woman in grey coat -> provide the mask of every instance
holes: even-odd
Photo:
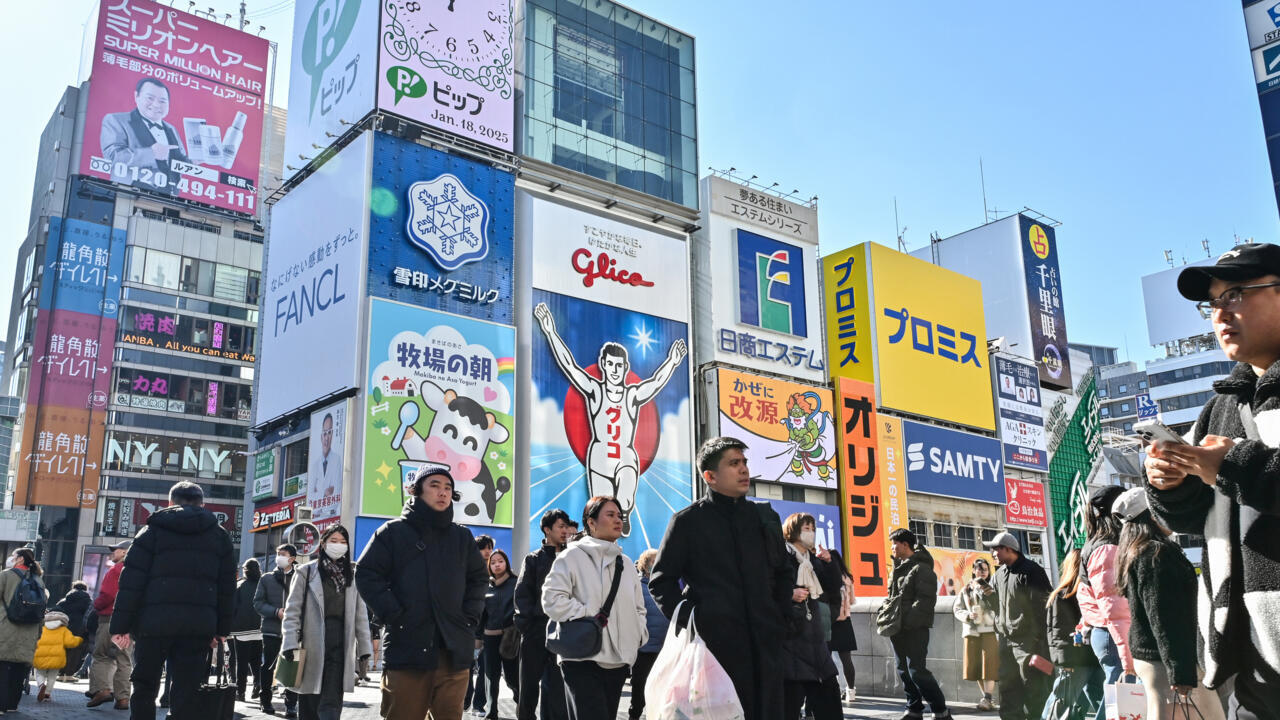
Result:
[[[0,664],[0,714],[16,710],[29,674],[38,640],[43,627],[42,620],[31,624],[15,624],[9,618],[6,610],[23,578],[30,575],[43,590],[43,572],[31,548],[19,548],[10,555],[6,563],[6,569],[0,573]]]
[[[342,525],[333,525],[322,534],[319,559],[300,567],[290,590],[284,611],[282,653],[287,658],[292,658],[300,647],[306,650],[306,655],[297,684],[289,689],[298,694],[302,720],[337,720],[341,713],[343,693],[353,691],[357,660],[371,655],[372,649],[366,605],[352,584],[354,570],[349,547],[349,533]]]

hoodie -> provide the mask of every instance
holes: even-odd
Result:
[[[55,628],[50,628],[46,625],[41,627],[41,634],[37,644],[32,665],[39,670],[62,669],[67,664],[66,649],[77,647],[83,642],[83,638],[74,635],[68,627],[69,619],[65,613],[54,611],[45,614],[45,624],[55,621],[62,623]]]
[[[644,589],[632,562],[615,542],[608,542],[588,536],[571,544],[557,556],[544,583],[542,593],[542,607],[551,620],[561,622],[597,615],[604,603],[611,587],[616,564],[622,562],[622,572],[617,593],[603,635],[602,649],[597,655],[583,659],[595,662],[606,669],[634,665],[639,650],[648,640]]]
[[[230,537],[210,511],[201,506],[177,505],[154,512],[135,539],[124,561],[110,625],[110,633],[163,637],[195,636],[200,637],[225,636],[229,634],[232,620],[236,561]]]

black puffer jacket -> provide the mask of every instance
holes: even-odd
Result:
[[[1081,619],[1081,614],[1077,600],[1074,595],[1067,598],[1059,597],[1051,601],[1047,609],[1047,622],[1050,659],[1055,665],[1070,668],[1083,668],[1096,667],[1098,663],[1096,656],[1089,645],[1075,645],[1073,636]]]
[[[233,601],[233,618],[230,632],[243,632],[260,631],[263,619],[254,608],[254,599],[260,580],[252,580],[244,579],[236,588]]]
[[[74,635],[83,637],[87,635],[85,624],[86,614],[92,604],[92,598],[86,590],[72,590],[55,605],[55,609],[66,614],[69,619],[68,627]]]
[[[899,604],[902,618],[901,630],[912,630],[933,627],[934,611],[938,595],[937,577],[932,556],[922,544],[910,557],[901,561],[896,565],[892,573],[888,597],[884,602],[888,604]]]
[[[1200,597],[1213,611],[1199,615],[1200,631],[1205,638],[1204,685],[1215,688],[1244,668],[1251,655],[1262,659],[1264,677],[1280,675],[1280,624],[1265,611],[1280,604],[1280,474],[1280,362],[1276,362],[1260,378],[1248,364],[1239,362],[1227,378],[1214,382],[1215,393],[1201,412],[1190,438],[1197,444],[1210,434],[1237,439],[1221,463],[1215,486],[1209,486],[1193,475],[1174,489],[1159,490],[1146,486],[1151,512],[1173,532],[1201,535],[1204,539]],[[1249,404],[1262,440],[1247,440],[1239,405]],[[1255,654],[1239,651],[1247,646],[1260,648]]]
[[[542,587],[556,557],[556,550],[553,545],[543,544],[539,549],[530,553],[524,558],[518,579],[514,587],[515,625],[524,637],[544,637],[548,619],[541,606],[541,595]]]
[[[230,537],[210,511],[201,506],[177,505],[153,513],[135,539],[125,559],[110,625],[111,634],[133,634],[139,636],[226,636],[230,632],[236,561]]]
[[[296,572],[285,573],[282,569],[278,568],[266,574],[258,582],[253,601],[253,607],[261,619],[260,627],[265,636],[282,637],[282,621],[277,612],[284,608]]]
[[[1172,684],[1190,686],[1197,685],[1196,578],[1194,568],[1179,548],[1171,542],[1155,542],[1147,545],[1128,567],[1124,582],[1125,594],[1129,602],[1131,614],[1129,640],[1133,658],[1164,665]]]
[[[793,602],[786,635],[782,646],[783,674],[784,680],[795,682],[820,682],[837,674],[825,636],[820,605],[827,603],[830,597],[839,597],[842,586],[840,571],[836,565],[822,561],[810,553],[810,562],[822,588],[822,599],[810,598],[800,603]],[[797,578],[800,565],[799,560],[793,552],[788,552],[787,556],[793,571],[792,578]]]
[[[1003,566],[996,572],[993,583],[998,595],[998,608],[995,626],[996,632],[1016,649],[1031,654],[1047,655],[1048,649],[1046,610],[1047,600],[1052,588],[1045,572],[1041,566],[1024,556],[1020,556],[1012,565]]]
[[[500,585],[495,584],[491,581],[485,596],[482,617],[482,625],[484,630],[501,630],[514,624],[514,594],[517,578],[510,577]]]
[[[358,562],[355,578],[358,591],[374,614],[385,623],[383,649],[385,665],[388,670],[428,670],[437,668],[441,651],[448,653],[449,664],[455,668],[471,666],[473,659],[474,637],[483,609],[488,580],[484,562],[470,530],[452,522],[452,505],[440,513],[414,497],[405,503],[401,518],[390,521],[376,531]]]

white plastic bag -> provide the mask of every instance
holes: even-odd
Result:
[[[1112,684],[1107,684],[1104,689],[1104,700],[1107,720],[1145,720],[1147,705],[1144,687],[1136,683],[1117,682]]]
[[[647,717],[653,720],[744,720],[745,716],[732,681],[701,638],[697,636],[694,615],[691,611],[688,625],[673,636],[669,634],[647,680],[645,696]],[[673,617],[680,615],[678,605]]]

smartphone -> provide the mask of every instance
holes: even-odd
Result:
[[[1163,441],[1175,444],[1187,444],[1184,438],[1158,420],[1152,419],[1138,422],[1134,426],[1134,432],[1142,438],[1145,442],[1150,443],[1157,441]]]
[[[1053,663],[1044,657],[1037,655],[1030,655],[1027,660],[1027,665],[1051,677],[1054,673],[1055,667]]]

